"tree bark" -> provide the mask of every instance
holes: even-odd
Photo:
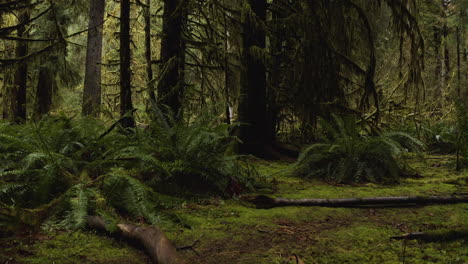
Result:
[[[231,120],[230,99],[229,89],[230,85],[229,72],[229,61],[228,57],[229,41],[229,37],[228,39],[229,34],[227,20],[227,16],[226,12],[223,12],[224,34],[224,45],[223,49],[224,53],[224,60],[223,64],[224,68],[224,85],[225,107],[225,120],[226,124],[231,124]],[[223,0],[223,5],[226,5],[225,0]]]
[[[15,93],[12,102],[13,121],[17,123],[21,123],[26,121],[26,93],[28,81],[28,66],[26,62],[20,62],[16,71],[15,78]],[[25,41],[19,41],[16,47],[16,57],[19,58],[26,56],[28,53],[28,43]],[[25,24],[29,19],[29,10],[22,10],[19,19],[19,24]],[[26,31],[26,25],[23,25],[18,28],[18,37],[26,38],[28,35]]]
[[[172,113],[180,118],[181,99],[184,89],[184,75],[185,53],[185,42],[183,38],[183,23],[186,12],[186,0],[164,0],[163,29],[161,43],[161,49],[160,58],[162,67],[160,80],[157,87],[158,93],[158,99],[159,103],[168,106]]]
[[[349,207],[394,206],[428,205],[440,204],[468,203],[468,196],[412,196],[390,197],[378,197],[356,198],[319,199],[297,199],[275,198],[269,198],[271,197],[260,195],[250,201],[258,208],[265,209],[276,207],[295,206],[310,206],[333,207]]]
[[[133,110],[131,84],[131,61],[130,38],[130,0],[121,0],[120,21],[120,113],[123,118],[121,123],[124,128],[135,127],[135,123],[133,117]]]
[[[36,92],[36,105],[34,115],[34,120],[39,120],[45,115],[49,113],[51,109],[53,92],[55,88],[56,83],[55,78],[47,65],[40,67],[38,80]]]
[[[20,62],[16,71],[14,79],[14,86],[12,102],[12,121],[17,123],[21,123],[26,121],[26,101],[27,87],[28,71],[28,67],[26,62]],[[19,58],[26,56],[28,53],[28,42],[18,42],[16,49],[16,57]],[[23,10],[19,16],[19,24],[25,24],[30,18],[28,10]],[[27,38],[26,25],[21,25],[17,30],[17,36],[20,37]]]
[[[272,58],[271,68],[269,72],[267,90],[266,96],[267,100],[267,120],[268,134],[267,143],[273,143],[276,139],[276,130],[279,121],[278,117],[280,113],[280,107],[277,103],[278,96],[277,93],[282,87],[283,74],[281,70],[281,66],[284,61],[284,55],[283,44],[286,40],[287,31],[285,30],[284,19],[286,18],[286,14],[282,8],[282,2],[278,0],[274,0],[272,3],[273,7],[271,11],[272,15],[272,25],[274,34],[269,38],[270,47],[269,47]]]
[[[153,78],[152,62],[151,41],[151,0],[147,0],[146,3],[144,16],[145,20],[145,29],[144,27],[145,35],[145,54],[147,65],[146,64],[147,80],[147,87],[150,99],[152,102],[156,102],[156,98],[154,93]]]
[[[461,64],[460,45],[460,28],[458,25],[456,28],[456,32],[457,58],[457,97],[460,98],[461,98]]]
[[[252,17],[246,14],[243,24],[243,45],[241,55],[241,62],[242,66],[240,95],[238,109],[238,120],[241,124],[239,130],[239,138],[242,142],[239,148],[240,152],[262,156],[268,134],[267,130],[266,97],[266,69],[264,63],[252,53],[253,48],[265,49],[266,45],[266,36],[264,31],[259,24],[266,21],[267,4],[266,0],[247,0],[251,7],[251,11],[259,21],[251,21]]]
[[[90,115],[99,116],[99,112],[101,103],[101,72],[102,50],[103,27],[105,7],[105,0],[92,0],[90,5],[87,44],[86,65],[84,85],[82,108],[83,115]]]
[[[444,18],[443,35],[444,56],[444,73],[443,75],[445,87],[449,84],[450,78],[450,73],[451,69],[450,62],[450,54],[448,40],[449,31],[448,22],[448,13],[447,15],[448,9],[448,3],[443,0],[442,0],[442,4],[444,7],[444,15],[443,20]]]
[[[157,264],[182,264],[187,263],[177,254],[177,250],[158,227],[142,226],[138,226],[126,223],[117,224],[119,234],[123,237],[130,240],[136,241],[143,246],[153,262]],[[95,229],[102,230],[106,230],[106,224],[103,218],[96,216],[88,216],[87,221],[88,226]]]

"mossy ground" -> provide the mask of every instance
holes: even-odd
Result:
[[[306,264],[325,263],[468,263],[468,243],[463,238],[431,242],[393,240],[389,237],[409,232],[440,230],[468,230],[468,204],[399,208],[362,209],[289,207],[260,210],[241,200],[225,200],[213,198],[195,200],[181,204],[168,212],[172,215],[177,215],[177,221],[164,221],[162,227],[176,246],[190,245],[195,241],[194,251],[187,250],[181,253],[192,263],[246,263],[265,263],[274,264],[287,263],[287,256],[298,255]],[[449,194],[468,192],[468,172],[456,173],[450,164],[454,158],[449,156],[428,156],[423,159],[413,156],[408,158],[414,177],[403,180],[400,185],[382,186],[373,184],[349,186],[336,186],[317,181],[307,181],[291,177],[288,163],[280,162],[254,161],[260,172],[272,185],[257,192],[275,197],[300,198],[322,198]],[[6,257],[17,256],[16,263],[146,263],[147,259],[142,254],[120,242],[90,233],[67,233],[47,234],[48,239],[34,238],[35,243],[31,245],[7,245],[0,256],[0,264]],[[14,254],[7,251],[15,248]]]
[[[90,232],[51,232],[47,233],[32,233],[18,234],[12,237],[6,237],[0,240],[2,247],[0,251],[0,263],[50,264],[100,264],[123,263],[133,264],[150,263],[148,258],[140,251],[129,246],[126,242],[120,241]]]

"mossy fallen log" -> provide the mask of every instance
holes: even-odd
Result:
[[[138,226],[128,223],[121,223],[116,225],[118,229],[117,233],[124,238],[132,241],[136,241],[143,246],[153,263],[160,264],[187,264],[178,254],[176,249],[165,235],[158,227],[144,226]],[[99,230],[106,230],[107,225],[104,219],[98,216],[88,216],[87,223],[89,227]]]
[[[425,232],[415,232],[404,234],[400,236],[395,236],[389,238],[399,240],[418,240],[428,242],[445,242],[464,239],[468,239],[468,230],[453,230],[443,229],[441,230],[433,230]]]
[[[8,224],[10,223],[16,225],[23,225],[35,228],[39,227],[44,221],[47,217],[51,215],[54,209],[57,205],[63,201],[64,195],[62,195],[57,198],[49,202],[49,203],[33,209],[23,208],[19,208],[13,207],[0,203],[0,217],[6,220]]]
[[[468,203],[468,196],[408,196],[386,197],[347,198],[325,199],[298,199],[276,198],[261,195],[248,200],[255,205],[258,209],[266,209],[275,207],[296,206],[310,206],[333,207],[382,207],[389,206],[394,207],[403,206],[424,205],[445,204]]]

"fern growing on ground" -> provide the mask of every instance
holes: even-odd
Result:
[[[411,149],[416,151],[424,148],[424,144],[412,137],[404,133],[398,132],[387,133],[379,136],[371,136],[360,134],[360,130],[356,124],[355,119],[350,117],[342,118],[334,116],[333,123],[322,121],[321,126],[324,130],[327,137],[324,143],[320,143],[314,144],[306,148],[300,155],[294,166],[296,175],[301,177],[310,178],[318,178],[326,181],[338,183],[360,183],[364,182],[385,183],[392,183],[397,182],[401,174],[401,166],[398,159],[399,155]]]
[[[157,216],[143,204],[150,204],[147,187],[138,178],[128,175],[123,169],[119,174],[114,168],[127,162],[115,158],[117,153],[136,144],[134,139],[125,134],[114,132],[102,137],[105,128],[102,122],[90,119],[77,119],[61,116],[47,118],[37,123],[32,123],[21,125],[13,125],[4,123],[0,125],[0,159],[5,161],[0,170],[0,202],[5,206],[20,208],[36,208],[59,199],[60,205],[56,213],[60,217],[61,226],[79,228],[84,226],[89,213],[108,213],[118,209],[123,213],[133,217],[142,217],[153,223],[157,222]],[[138,162],[134,161],[129,167],[138,167]],[[118,203],[115,197],[126,198]],[[109,182],[118,184],[112,184],[113,188],[108,188]]]
[[[206,114],[190,122],[174,119],[170,113],[165,115],[155,106],[153,121],[147,131],[153,143],[144,145],[146,156],[140,156],[143,166],[150,168],[158,167],[162,168],[167,181],[174,185],[184,187],[189,190],[201,191],[208,190],[224,194],[230,183],[234,182],[249,188],[256,175],[256,171],[245,165],[244,157],[230,153],[229,148],[232,142],[238,140],[234,137],[228,135],[229,125],[219,123],[218,119]]]
[[[4,162],[0,168],[0,205],[15,208],[37,208],[58,201],[60,205],[53,212],[60,227],[82,228],[89,214],[97,214],[113,218],[122,215],[145,220],[151,223],[157,223],[159,218],[154,205],[158,203],[158,194],[149,186],[158,187],[172,185],[180,186],[192,192],[209,190],[219,193],[225,192],[232,181],[248,186],[254,171],[241,164],[241,156],[227,154],[228,145],[234,139],[227,135],[227,126],[219,126],[205,119],[190,123],[172,120],[170,125],[153,124],[146,131],[136,128],[132,131],[106,130],[102,122],[91,119],[70,118],[63,116],[47,118],[37,123],[30,123],[22,125],[0,124],[0,159]]]

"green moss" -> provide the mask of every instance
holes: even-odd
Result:
[[[463,204],[402,208],[357,209],[347,208],[296,207],[276,208],[265,210],[255,209],[251,204],[238,200],[224,200],[215,197],[211,199],[196,199],[183,203],[179,200],[168,203],[167,209],[163,215],[172,215],[171,221],[165,221],[160,225],[175,246],[185,246],[199,240],[195,247],[200,256],[190,251],[181,252],[191,264],[232,263],[248,264],[257,263],[274,264],[287,263],[287,257],[296,253],[306,263],[365,263],[392,264],[401,262],[418,264],[429,263],[468,263],[466,243],[463,237],[457,240],[428,242],[416,241],[397,241],[389,238],[411,232],[440,232],[437,230],[468,230],[468,204]],[[468,189],[464,181],[468,176],[468,172],[456,173],[448,164],[453,157],[446,156],[423,159],[409,156],[408,161],[411,173],[422,177],[403,179],[400,184],[384,186],[374,184],[333,186],[320,181],[308,181],[292,177],[289,163],[254,160],[253,163],[266,180],[261,192],[252,193],[248,195],[263,193],[276,197],[297,198],[323,198],[450,194]],[[50,240],[46,240],[31,247],[32,256],[20,259],[25,263],[103,263],[145,263],[143,254],[130,248],[123,243],[89,233],[58,233]]]
[[[324,238],[320,240],[316,247],[311,253],[317,263],[400,263],[405,259],[406,263],[466,263],[468,256],[463,252],[466,252],[465,246],[462,241],[458,241],[438,243],[420,243],[416,241],[400,241],[390,240],[389,237],[399,232],[389,227],[381,227],[368,222],[362,222],[351,226],[328,232],[323,234]],[[319,249],[326,249],[325,251]]]
[[[399,263],[403,260],[403,251],[406,263],[466,263],[466,245],[463,240],[426,243],[407,241],[405,246],[400,242],[389,238],[409,232],[428,231],[440,229],[468,229],[468,208],[466,204],[428,206],[424,207],[367,209],[287,207],[260,210],[238,201],[221,201],[208,205],[189,203],[186,207],[175,211],[192,229],[186,229],[176,225],[166,226],[170,238],[180,245],[190,244],[198,238],[202,242],[196,247],[201,256],[185,253],[191,263],[217,263],[221,261],[225,263],[285,263],[288,256],[296,254],[307,263]],[[403,179],[400,184],[384,186],[374,184],[333,186],[317,180],[308,181],[292,177],[289,163],[279,162],[254,161],[255,166],[271,185],[265,187],[273,197],[302,198],[324,198],[450,194],[460,190],[459,180],[467,176],[466,172],[457,174],[446,164],[451,157],[431,157],[439,163],[434,165],[433,161],[409,156],[407,160],[411,172],[422,177]]]
[[[146,263],[146,257],[143,253],[129,247],[125,243],[90,233],[77,232],[65,233],[49,234],[46,239],[28,247],[27,251],[31,253],[31,256],[23,257],[18,260],[22,263],[32,264],[55,263],[65,263],[69,264],[80,263],[96,263],[100,264],[115,263]]]

